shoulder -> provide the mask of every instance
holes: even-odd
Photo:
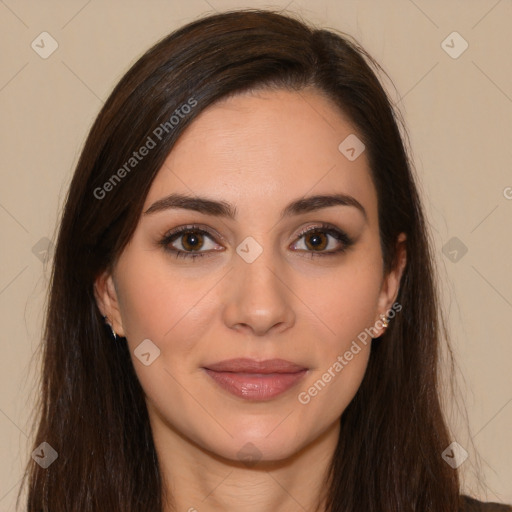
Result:
[[[464,495],[461,500],[462,504],[462,509],[461,507],[460,512],[512,512],[512,506],[508,505],[491,502],[487,503],[479,501],[473,498]]]

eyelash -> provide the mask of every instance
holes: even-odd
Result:
[[[196,225],[188,225],[174,229],[166,234],[159,243],[165,250],[169,252],[177,258],[190,258],[194,260],[198,257],[211,256],[211,251],[191,252],[184,251],[171,247],[170,244],[176,240],[182,235],[188,233],[199,233],[207,236],[213,240],[214,236],[208,231],[203,229]],[[312,260],[315,257],[329,257],[339,255],[345,252],[348,248],[352,246],[354,242],[346,233],[328,224],[322,223],[320,225],[306,228],[298,234],[298,241],[304,236],[311,233],[322,232],[332,237],[343,244],[342,248],[335,251],[323,252],[297,250],[309,253]]]

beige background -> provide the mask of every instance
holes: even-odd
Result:
[[[113,86],[140,54],[171,30],[205,13],[243,7],[286,7],[320,25],[344,31],[356,37],[390,75],[398,91],[388,87],[401,108],[409,130],[415,162],[430,222],[442,279],[444,301],[460,371],[461,392],[466,402],[469,424],[466,430],[461,414],[453,416],[453,436],[470,454],[462,466],[466,492],[487,500],[512,502],[512,395],[510,322],[512,318],[512,169],[511,165],[512,101],[512,2],[508,0],[451,1],[443,0],[349,0],[283,1],[271,5],[257,1],[218,0],[158,1],[53,1],[39,2],[0,0],[0,106],[1,160],[0,225],[3,240],[0,267],[0,295],[2,334],[0,365],[0,511],[12,511],[24,461],[29,457],[27,436],[30,407],[37,392],[32,355],[39,344],[49,266],[42,262],[47,237],[54,240],[56,223],[79,152],[93,120]],[[44,60],[30,46],[44,30],[58,42],[58,49]],[[457,58],[452,58],[441,45],[451,32],[457,31],[470,46]],[[457,237],[469,250],[457,262],[454,258],[452,237]],[[460,40],[448,41],[454,52],[462,48]],[[447,412],[455,410],[454,404],[447,399]]]

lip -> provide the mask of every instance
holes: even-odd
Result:
[[[262,361],[257,361],[253,359],[238,358],[207,365],[203,369],[218,385],[235,396],[249,400],[260,401],[269,400],[285,392],[297,384],[308,372],[308,368],[282,359],[274,359]]]
[[[217,372],[253,373],[269,374],[272,373],[295,373],[307,369],[306,367],[281,359],[272,359],[260,361],[248,358],[236,358],[206,365],[203,368]]]

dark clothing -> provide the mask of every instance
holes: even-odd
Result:
[[[463,496],[464,500],[464,507],[460,509],[460,512],[512,512],[512,506],[508,505],[491,502],[482,502],[475,499],[467,496]]]

